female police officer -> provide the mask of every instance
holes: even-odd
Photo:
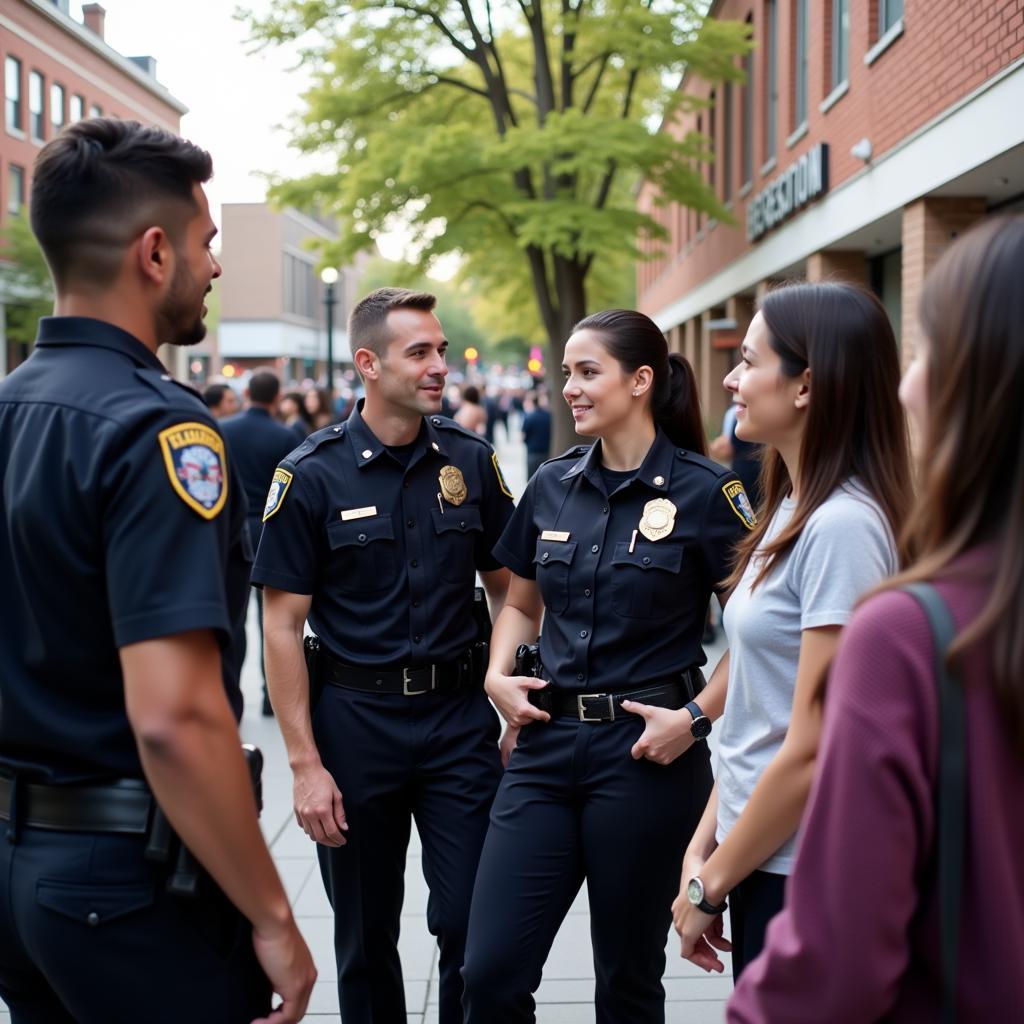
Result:
[[[585,877],[588,881],[597,985],[597,1021],[653,1023],[664,1019],[663,968],[669,904],[680,868],[680,846],[692,832],[712,783],[706,737],[724,702],[725,666],[720,664],[703,694],[701,637],[710,593],[728,573],[731,547],[754,523],[753,513],[736,476],[704,457],[704,438],[692,370],[683,358],[671,355],[655,323],[636,311],[610,310],[582,320],[565,346],[565,390],[579,433],[599,439],[542,465],[494,551],[514,574],[504,610],[495,625],[487,688],[517,742],[495,801],[474,890],[464,974],[467,1024],[533,1021],[534,996],[551,943]],[[542,680],[510,675],[517,645],[534,638],[543,612]]]

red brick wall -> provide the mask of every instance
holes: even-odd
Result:
[[[830,89],[830,0],[810,0],[808,133],[790,148],[785,142],[792,129],[791,43],[795,40],[793,12],[795,0],[776,0],[778,99],[775,158],[778,163],[763,176],[765,81],[764,0],[725,0],[716,6],[716,17],[741,20],[753,13],[756,48],[754,59],[754,193],[818,142],[830,143],[830,184],[833,188],[864,168],[849,150],[863,136],[872,140],[875,160],[1024,54],[1024,0],[904,0],[904,32],[869,66],[863,56],[877,40],[877,0],[850,0],[849,89],[826,113],[819,110]],[[745,199],[739,195],[742,146],[741,102],[738,89],[734,101],[733,213],[738,225],[719,224],[697,239],[693,231],[682,230],[680,238],[653,261],[638,266],[638,299],[641,310],[658,311],[747,251],[745,235]],[[665,129],[678,136],[695,128],[695,115],[689,113]],[[693,78],[683,86],[692,95],[707,97],[711,87]],[[644,184],[639,195],[639,209],[654,209],[651,187]],[[672,206],[659,209],[657,218],[670,225],[677,214]],[[722,134],[720,103],[718,135]]]

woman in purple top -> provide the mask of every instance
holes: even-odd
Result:
[[[959,629],[952,652],[966,692],[966,819],[956,1020],[980,1022],[1024,1020],[1024,813],[1024,537],[1024,292],[1019,283],[1024,260],[1024,217],[991,219],[952,246],[930,276],[921,301],[922,338],[901,386],[901,397],[920,438],[920,494],[905,531],[916,558],[910,568],[862,606],[846,630],[830,676],[819,768],[783,910],[769,927],[766,949],[745,972],[727,1009],[730,1024],[939,1020],[941,981],[936,853],[935,792],[939,742],[938,703],[930,630],[919,604],[896,587],[915,579],[935,582]]]

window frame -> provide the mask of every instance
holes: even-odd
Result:
[[[831,21],[830,92],[835,90],[849,80],[849,40],[850,6],[849,0],[831,0]]]
[[[25,86],[23,74],[24,67],[22,61],[13,55],[7,54],[5,58],[4,68],[5,74],[4,84],[5,98],[5,125],[8,131],[12,131],[19,134],[24,132],[25,96]],[[16,83],[16,93],[12,97],[10,85],[12,80]],[[15,68],[12,79],[11,70]],[[11,117],[12,107],[15,115]]]
[[[26,173],[24,167],[8,162],[8,185],[6,211],[10,216],[16,216],[23,211],[26,199]],[[14,187],[15,177],[19,183],[16,191]],[[12,201],[17,196],[17,205]]]
[[[44,74],[37,69],[30,69],[28,76],[28,134],[32,141],[41,143],[46,141],[47,114],[46,91],[46,79]],[[34,109],[33,92],[33,86],[38,82],[39,110]]]
[[[766,164],[775,159],[778,143],[778,70],[777,66],[778,56],[778,45],[777,32],[778,12],[776,0],[765,0],[766,63],[765,72],[766,81],[765,96],[765,123],[764,156]]]
[[[52,133],[56,134],[68,124],[68,96],[66,87],[61,83],[54,81],[50,83],[49,98],[49,119]],[[60,120],[55,120],[55,96],[58,92],[60,100],[59,107]]]
[[[793,90],[793,106],[792,129],[795,135],[807,121],[809,106],[809,69],[808,53],[809,47],[810,5],[809,0],[793,0],[794,34],[794,48],[792,58]]]

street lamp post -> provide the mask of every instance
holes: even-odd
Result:
[[[339,277],[338,269],[331,267],[326,267],[321,272],[320,277],[326,288],[324,302],[326,309],[327,368],[327,374],[326,389],[333,414],[333,373],[334,369],[333,348],[333,318],[334,308],[337,302],[335,287]]]

